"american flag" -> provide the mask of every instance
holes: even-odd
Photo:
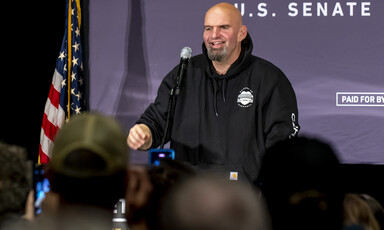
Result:
[[[65,121],[69,119],[72,114],[79,114],[87,109],[85,107],[84,93],[85,85],[84,86],[83,70],[82,53],[80,33],[81,13],[80,4],[80,0],[67,0],[65,31],[64,36],[53,76],[53,78],[48,97],[45,107],[44,112],[40,137],[39,156],[38,163],[43,164],[48,163],[50,158],[54,142],[54,137]],[[68,48],[68,44],[70,44],[69,49]]]

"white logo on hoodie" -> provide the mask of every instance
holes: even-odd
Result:
[[[253,104],[253,99],[254,99],[253,95],[253,91],[249,88],[248,87],[244,87],[240,92],[239,96],[238,94],[237,102],[239,106],[244,108],[249,107]]]

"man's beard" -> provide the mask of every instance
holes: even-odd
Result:
[[[207,53],[210,60],[219,62],[223,60],[224,60],[225,56],[226,58],[227,53],[225,48],[221,49],[218,49],[208,48]]]

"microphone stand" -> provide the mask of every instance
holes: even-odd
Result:
[[[180,94],[182,85],[182,79],[188,63],[189,59],[181,59],[179,70],[179,72],[177,76],[176,85],[172,88],[170,89],[169,94],[169,99],[168,104],[167,115],[166,124],[164,130],[164,134],[161,142],[160,149],[164,148],[165,141],[169,136],[170,138],[172,126],[174,114],[176,103],[177,96]]]

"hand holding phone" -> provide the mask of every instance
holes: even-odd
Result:
[[[46,196],[46,195],[50,190],[50,185],[49,180],[45,177],[44,173],[44,169],[42,165],[36,165],[34,168],[33,178],[34,186],[34,203],[35,215],[39,215],[41,213],[42,209],[42,203]]]

